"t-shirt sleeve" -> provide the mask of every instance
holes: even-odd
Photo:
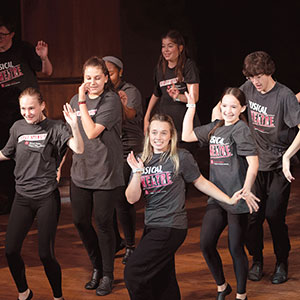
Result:
[[[235,129],[232,133],[233,140],[235,141],[236,146],[237,150],[237,154],[241,156],[253,156],[257,155],[257,149],[253,138],[251,134],[251,132],[247,124],[242,121],[239,121],[236,125]]]
[[[159,85],[158,72],[158,68],[155,68],[153,76],[154,85],[153,94],[157,97],[161,97],[162,93],[161,89]]]
[[[13,125],[10,129],[10,135],[8,140],[6,144],[2,150],[1,151],[4,156],[8,158],[13,159],[15,154],[17,142],[15,135],[15,126]]]
[[[23,51],[27,61],[31,69],[37,72],[40,72],[42,69],[42,63],[41,59],[37,54],[35,50],[35,47],[29,43],[25,42],[23,42]]]
[[[182,174],[184,181],[188,183],[195,181],[201,174],[197,163],[191,153],[184,149],[181,149],[179,153],[180,163],[180,171]]]
[[[184,67],[184,82],[188,84],[193,84],[198,83],[200,82],[199,75],[199,71],[195,63],[191,59],[187,59],[186,63]]]
[[[300,124],[300,106],[295,95],[292,91],[289,90],[287,93],[286,98],[282,101],[284,101],[284,113],[283,118],[284,116],[284,121],[287,125],[287,126],[291,128],[296,126]]]
[[[220,120],[217,120],[213,122],[205,125],[199,126],[194,128],[194,132],[197,138],[200,145],[200,147],[204,147],[208,145],[209,141],[208,137],[209,133],[217,123]]]
[[[103,102],[100,106],[96,114],[94,119],[95,123],[103,125],[103,126],[109,130],[117,123],[121,120],[122,116],[122,112],[121,101],[119,97],[116,93],[107,93],[101,101],[103,101]]]

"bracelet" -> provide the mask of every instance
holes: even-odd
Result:
[[[194,103],[188,103],[187,102],[186,107],[188,108],[192,107],[190,108],[195,108],[196,106],[196,104]]]
[[[137,169],[133,169],[132,172],[133,174],[138,173],[142,173],[144,170],[144,168],[135,168]]]
[[[86,104],[86,101],[78,101],[78,105],[82,104]]]
[[[181,102],[179,98],[177,98],[172,100],[174,100],[174,102]]]

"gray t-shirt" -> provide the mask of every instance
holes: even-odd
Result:
[[[229,126],[224,126],[217,128],[213,135],[212,134],[209,141],[208,138],[208,134],[219,121],[220,120],[195,128],[194,131],[199,141],[201,147],[209,143],[210,163],[210,180],[220,189],[230,197],[237,191],[243,187],[246,176],[248,165],[246,160],[246,156],[252,156],[257,155],[256,147],[249,128],[246,123],[240,120],[234,124]],[[216,202],[229,212],[236,214],[246,213],[249,212],[248,206],[244,200],[240,200],[236,205],[230,205],[216,200],[210,197],[207,203],[214,203]]]
[[[239,88],[245,93],[248,106],[248,112],[249,126],[258,148],[259,156],[259,171],[271,171],[282,167],[282,156],[293,140],[297,131],[295,127],[300,123],[300,107],[294,93],[287,87],[277,82],[273,88],[268,92],[264,94],[258,92],[252,83],[247,81]]]
[[[128,100],[127,107],[132,108],[136,111],[136,116],[132,119],[128,120],[124,120],[122,126],[122,140],[124,156],[124,159],[126,159],[129,152],[134,150],[134,153],[138,153],[142,152],[144,136],[143,131],[143,114],[142,97],[140,91],[133,85],[129,83],[123,81],[118,88],[118,90],[122,90],[126,93]]]
[[[145,166],[144,171],[141,177],[141,184],[143,191],[144,198],[146,202],[145,217],[145,226],[164,227],[168,227],[180,229],[187,229],[187,217],[185,207],[185,182],[189,183],[194,181],[201,175],[196,162],[191,154],[186,149],[178,149],[179,161],[180,161],[178,175],[174,174],[174,165],[170,158],[162,162],[160,154],[154,154],[150,162]]]
[[[3,155],[9,158],[14,159],[16,163],[14,172],[16,183],[16,192],[26,197],[37,199],[49,194],[57,188],[57,179],[56,181],[57,169],[67,149],[67,142],[72,135],[65,123],[58,120],[52,120],[46,119],[38,124],[29,124],[23,119],[15,122],[10,130],[10,136],[6,145],[1,151]]]
[[[123,172],[123,154],[121,138],[121,133],[122,111],[121,102],[119,97],[115,92],[109,91],[104,91],[97,99],[91,99],[86,95],[86,102],[89,114],[95,123],[103,125],[105,128],[99,136],[93,139],[88,139],[82,126],[78,101],[78,94],[72,98],[70,103],[72,107],[77,110],[79,127],[84,143],[85,149],[83,154],[73,154],[73,159],[71,169],[71,177],[76,186],[84,188],[109,190],[124,185]]]

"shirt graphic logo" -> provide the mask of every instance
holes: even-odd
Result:
[[[29,135],[23,135],[18,138],[18,143],[25,141],[24,144],[28,146],[28,147],[35,148],[41,148],[45,147],[44,142],[47,136],[47,133],[43,134]]]
[[[8,62],[7,62],[0,64],[0,83],[2,87],[6,87],[4,83],[12,80],[22,76],[24,75],[21,69],[21,65],[20,64],[15,66],[13,66],[12,61]]]
[[[162,165],[158,165],[160,166],[147,167],[145,168],[141,178],[141,183],[146,195],[152,193],[150,194],[158,193],[162,192],[162,188],[173,183],[171,176],[171,172],[167,171],[162,171]]]
[[[275,115],[269,114],[267,114],[267,107],[261,105],[249,100],[249,104],[251,117],[252,123],[255,126],[259,126],[269,128],[274,128],[275,126]]]

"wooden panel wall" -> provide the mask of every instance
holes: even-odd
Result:
[[[41,78],[40,83],[41,91],[46,101],[49,118],[58,119],[62,119],[62,105],[70,99],[77,91],[82,75],[82,66],[86,59],[94,55],[101,57],[107,55],[112,55],[121,56],[120,27],[120,7],[119,0],[21,0],[21,9],[22,39],[30,42],[35,45],[39,39],[47,42],[49,46],[49,57],[53,65],[54,71],[50,79],[45,80]],[[69,172],[70,160],[68,159],[63,169],[63,176],[68,176]]]

